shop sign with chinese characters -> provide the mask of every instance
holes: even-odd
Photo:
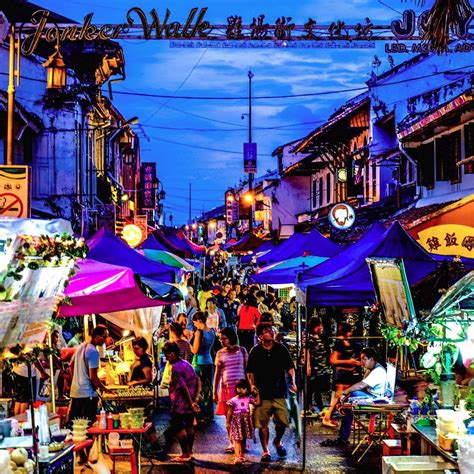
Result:
[[[424,45],[422,41],[430,11],[425,9],[418,17],[414,10],[405,10],[399,19],[395,19],[389,24],[374,24],[366,14],[364,19],[350,24],[343,20],[337,18],[325,25],[316,18],[308,17],[302,25],[297,25],[292,16],[280,16],[270,19],[263,14],[247,19],[238,14],[228,12],[226,24],[213,24],[206,19],[208,8],[195,7],[189,10],[187,16],[179,21],[169,9],[158,11],[153,7],[148,14],[138,6],[128,9],[125,21],[118,24],[93,24],[93,13],[86,14],[82,24],[57,24],[51,20],[51,11],[40,9],[33,13],[29,24],[21,26],[23,37],[21,48],[23,55],[33,55],[41,41],[58,44],[65,42],[123,39],[170,40],[174,42],[195,40],[251,41],[254,48],[268,40],[280,43],[284,48],[296,41],[303,43],[327,43],[331,46],[336,40],[349,47],[356,45],[375,47],[375,41],[395,41],[387,46],[386,51],[395,53],[408,51],[408,46],[399,44],[400,41],[421,41],[416,51],[423,52]],[[452,39],[468,40],[473,14],[458,19],[449,32]],[[471,52],[473,44],[466,41],[462,48],[453,50],[453,52]]]
[[[449,255],[474,258],[474,227],[455,224],[444,225],[434,226],[418,232],[418,243],[422,245],[428,252],[442,255]]]
[[[29,217],[30,213],[29,202],[29,167],[16,165],[0,165],[0,218],[7,217],[11,217],[24,218]]]
[[[144,162],[141,166],[141,171],[142,199],[142,209],[147,209],[151,210],[155,209],[156,201],[156,195],[154,187],[154,183],[156,182],[156,163],[150,162]]]

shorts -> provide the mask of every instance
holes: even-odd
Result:
[[[335,385],[346,385],[350,386],[357,382],[360,378],[358,379],[355,374],[351,371],[346,371],[342,370],[340,371],[336,371],[335,376]]]
[[[176,432],[180,431],[187,428],[192,428],[194,424],[195,414],[188,414],[172,413],[171,416],[170,424]]]
[[[282,398],[277,398],[279,399],[263,400],[262,401],[261,405],[256,407],[254,412],[255,422],[255,428],[267,428],[269,424],[270,418],[273,414],[273,419],[275,424],[287,427],[289,426],[289,420],[288,409],[286,399]]]

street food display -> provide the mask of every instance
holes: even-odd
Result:
[[[117,388],[116,390],[113,386],[113,391],[109,393],[103,393],[101,397],[105,400],[128,400],[149,399],[153,399],[154,395],[154,391],[146,387],[140,386],[136,386],[130,387],[124,386],[126,387]]]

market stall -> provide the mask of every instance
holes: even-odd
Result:
[[[2,421],[3,439],[0,446],[1,473],[9,474],[13,468],[21,472],[31,472],[39,467],[46,470],[58,463],[65,466],[73,466],[72,447],[57,442],[54,438],[59,432],[59,419],[55,413],[55,394],[52,334],[54,327],[54,319],[66,285],[76,259],[85,257],[87,247],[82,239],[73,238],[69,224],[65,221],[22,220],[2,220],[0,228],[1,251],[0,266],[1,298],[0,315],[0,343],[3,366],[15,375],[16,384],[15,403],[15,415]],[[43,387],[49,386],[50,404],[35,408],[33,402],[37,395],[34,375],[37,370],[45,377]]]

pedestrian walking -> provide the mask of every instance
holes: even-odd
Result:
[[[246,447],[247,440],[251,439],[255,440],[254,427],[251,406],[260,406],[260,400],[258,391],[255,387],[251,394],[251,387],[247,379],[240,379],[236,385],[236,395],[227,401],[228,409],[226,420],[227,428],[231,435],[234,445],[235,457],[234,464],[242,464],[246,460],[244,454]]]
[[[186,462],[191,460],[193,455],[194,431],[194,422],[195,414],[199,412],[198,400],[199,400],[201,386],[200,381],[193,368],[188,362],[181,359],[179,355],[179,346],[175,343],[167,342],[163,349],[166,359],[172,366],[171,380],[169,387],[169,391],[171,403],[171,419],[170,426],[166,432],[166,436],[168,440],[172,437],[176,437],[180,445],[182,451],[181,455],[173,459],[174,462]]]
[[[215,331],[207,326],[207,312],[196,312],[193,316],[193,322],[196,328],[191,345],[191,349],[194,355],[193,364],[201,382],[201,388],[200,407],[201,411],[198,417],[199,421],[202,421],[210,423],[213,419],[214,415],[213,400],[213,361],[211,355],[211,350],[215,341]]]
[[[260,321],[260,313],[258,309],[258,302],[254,296],[249,295],[245,303],[238,309],[238,333],[240,344],[249,351],[251,350],[254,344],[254,336],[256,327]]]
[[[216,415],[227,415],[228,407],[227,402],[236,395],[236,386],[239,380],[245,378],[245,370],[248,358],[248,354],[245,348],[239,346],[236,333],[230,328],[224,328],[220,334],[220,338],[223,348],[218,351],[215,358],[215,372],[213,389],[214,399],[217,405],[216,410]],[[231,454],[235,449],[229,432],[229,444],[224,451]]]
[[[263,451],[261,462],[271,462],[271,456],[269,450],[269,422],[272,415],[275,425],[275,438],[273,442],[279,457],[285,457],[287,453],[281,442],[284,433],[289,424],[288,410],[286,401],[287,389],[286,372],[291,377],[291,391],[296,392],[295,369],[291,356],[285,346],[275,341],[272,326],[267,323],[258,323],[256,331],[261,343],[253,347],[250,353],[247,368],[247,375],[252,391],[257,387],[262,404],[255,409],[255,424],[259,431],[259,435]]]
[[[330,364],[335,368],[335,393],[331,402],[331,406],[325,415],[322,421],[323,425],[334,428],[338,427],[338,423],[331,419],[339,398],[344,390],[352,385],[356,380],[356,368],[361,365],[359,361],[353,358],[354,351],[349,339],[352,335],[350,323],[345,322],[341,322],[338,327],[337,338],[329,360]]]

